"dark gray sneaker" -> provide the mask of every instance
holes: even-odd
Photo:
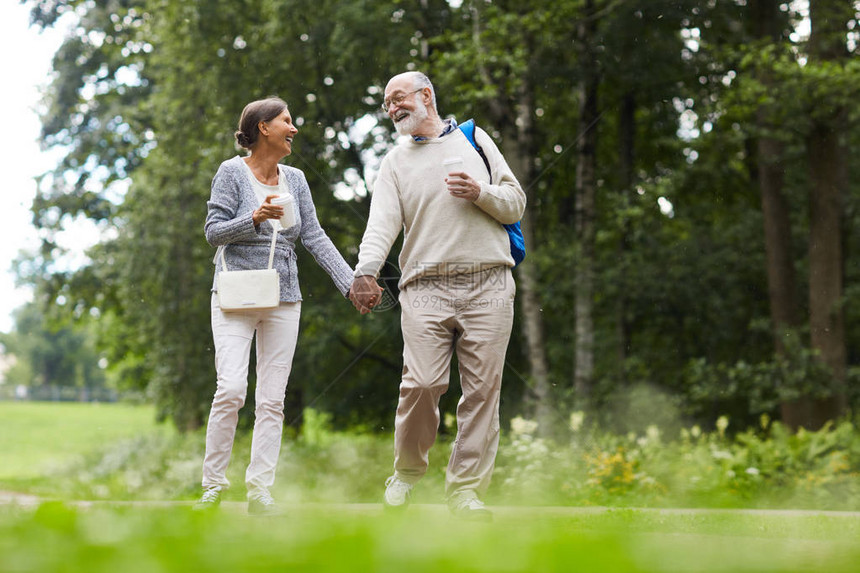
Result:
[[[271,495],[267,492],[261,492],[249,497],[248,504],[248,514],[255,516],[268,516],[279,515],[282,513],[279,507],[275,502]]]
[[[221,500],[221,494],[222,488],[219,486],[213,486],[206,489],[200,499],[193,505],[192,509],[195,511],[205,511],[215,509],[219,507]]]

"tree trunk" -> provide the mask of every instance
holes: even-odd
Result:
[[[526,398],[532,409],[535,421],[538,421],[539,435],[547,435],[552,428],[554,419],[553,400],[551,393],[543,332],[543,324],[538,294],[536,270],[532,261],[527,258],[518,267],[517,273],[521,307],[523,335],[526,341],[527,351],[530,368],[530,384]],[[533,209],[527,206],[521,225],[526,245],[530,248],[534,248]]]
[[[796,275],[791,250],[791,231],[788,205],[783,193],[782,143],[773,138],[762,136],[757,143],[757,170],[761,194],[764,228],[769,299],[775,354],[782,357],[786,356],[786,337],[796,336],[800,321],[800,310],[796,287]],[[780,409],[782,422],[794,429],[806,423],[806,408],[796,400],[781,402]],[[760,127],[766,127],[766,113],[759,109],[758,122]]]
[[[763,218],[770,313],[775,354],[779,356],[786,356],[786,337],[795,336],[801,320],[796,281],[796,274],[791,249],[791,235],[790,210],[783,192],[784,177],[783,156],[784,151],[782,142],[771,134],[775,124],[771,117],[772,110],[762,105],[757,111],[756,119],[759,135],[756,144],[756,175],[761,194]],[[782,34],[781,23],[778,17],[780,0],[756,0],[750,4],[755,35],[760,39],[776,44],[780,42]],[[806,408],[797,401],[783,401],[780,406],[782,422],[795,429],[804,424]],[[766,72],[762,72],[759,81],[770,89],[773,83],[772,77]]]
[[[580,113],[579,118],[579,138],[577,144],[575,223],[578,250],[575,268],[575,336],[574,386],[578,399],[589,405],[593,381],[594,359],[593,295],[594,283],[595,201],[595,178],[597,133],[593,126],[598,117],[598,103],[597,99],[598,73],[594,56],[591,47],[595,33],[594,4],[593,0],[586,0],[584,16],[578,26],[578,41],[581,48],[581,62],[583,75],[579,88]]]
[[[762,137],[757,141],[758,163],[758,174],[763,213],[767,264],[768,288],[775,349],[778,354],[784,355],[785,349],[783,338],[789,330],[796,328],[799,324],[799,307],[796,289],[796,276],[791,249],[791,231],[788,205],[783,193],[782,143],[769,137]],[[759,113],[759,126],[765,121]]]
[[[527,202],[521,226],[527,250],[534,248],[534,198],[529,188],[537,173],[534,160],[536,153],[533,119],[534,99],[533,87],[526,77],[518,95],[516,109],[511,110],[505,98],[492,99],[489,103],[489,112],[495,123],[503,127],[505,134],[501,146],[505,158],[527,195]],[[532,260],[528,256],[516,269],[518,295],[522,317],[522,324],[530,370],[524,402],[531,407],[541,435],[549,433],[553,425],[554,413],[551,395],[538,287],[537,272]],[[473,23],[473,41],[480,50],[480,11],[476,4],[472,4],[470,9]],[[484,83],[490,86],[493,82],[487,69],[483,66],[478,71]],[[511,122],[510,117],[515,117],[517,121]]]
[[[635,119],[636,103],[635,94],[631,91],[623,95],[619,111],[619,152],[620,174],[619,184],[622,208],[626,208],[629,204],[629,200],[635,178],[635,142],[636,126]],[[624,364],[627,358],[630,342],[630,325],[627,319],[627,307],[625,283],[626,267],[626,254],[629,249],[630,237],[630,230],[629,221],[625,218],[622,224],[621,234],[618,246],[619,276],[618,282],[621,288],[616,297],[616,328],[618,365],[620,369],[619,380],[624,383]]]
[[[521,305],[523,334],[525,338],[530,369],[530,383],[526,397],[526,402],[531,405],[533,414],[541,435],[547,435],[551,432],[553,424],[553,410],[543,330],[543,326],[537,284],[536,269],[531,259],[527,258],[517,268],[518,283]],[[517,133],[516,148],[507,155],[512,169],[527,193],[527,203],[521,226],[527,247],[534,248],[534,221],[533,194],[528,193],[530,182],[535,180],[536,172],[533,159],[534,141],[532,118],[533,109],[530,86],[525,86],[521,96],[521,101],[517,111]]]
[[[842,305],[843,289],[842,220],[842,196],[847,186],[847,153],[841,142],[844,111],[834,106],[830,109],[816,109],[807,145],[810,174],[809,297],[811,346],[820,352],[821,358],[832,372],[836,383],[834,395],[824,400],[808,398],[810,415],[805,425],[811,428],[818,428],[826,421],[843,415],[847,405],[844,389],[846,366],[846,352]],[[853,15],[849,2],[842,0],[810,0],[811,33],[809,43],[811,63],[845,60],[848,54],[844,34],[846,23]]]
[[[808,147],[812,188],[810,194],[809,280],[810,340],[812,347],[820,352],[821,358],[831,370],[837,385],[837,391],[829,400],[815,400],[811,419],[807,422],[808,427],[818,427],[826,421],[844,413],[847,405],[843,386],[846,372],[846,347],[842,305],[843,289],[842,222],[841,196],[845,185],[845,152],[840,143],[838,134],[833,126],[816,124],[810,137]]]

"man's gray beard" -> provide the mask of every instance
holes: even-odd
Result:
[[[428,111],[426,105],[420,100],[416,99],[415,109],[410,113],[408,117],[395,124],[396,131],[401,135],[411,135],[428,116]]]

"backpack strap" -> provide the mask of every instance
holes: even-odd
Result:
[[[520,223],[518,222],[511,224],[504,224],[503,226],[508,234],[511,248],[511,253],[515,263],[514,268],[524,259],[526,253],[525,248],[524,238],[522,234]],[[492,174],[488,159],[485,154],[482,148],[477,142],[475,138],[475,133],[476,127],[473,119],[470,119],[457,126],[463,132],[467,139],[480,155],[490,175],[490,182],[492,185]]]
[[[481,146],[476,142],[475,133],[476,128],[474,119],[470,119],[458,125],[458,128],[463,132],[467,139],[480,155],[486,167],[490,177],[490,184],[492,184],[492,172],[487,158]]]

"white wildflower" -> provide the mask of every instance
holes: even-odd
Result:
[[[581,428],[584,422],[585,418],[585,413],[581,411],[577,411],[570,414],[569,425],[570,429],[574,432],[578,432]]]
[[[519,416],[517,416],[511,420],[511,430],[514,435],[533,435],[537,429],[538,425],[537,421],[527,420]]]
[[[646,430],[646,436],[649,442],[660,442],[660,432],[659,428],[655,425],[649,425]]]
[[[721,437],[724,435],[725,431],[729,425],[729,418],[724,415],[718,418],[716,422],[716,426]]]

